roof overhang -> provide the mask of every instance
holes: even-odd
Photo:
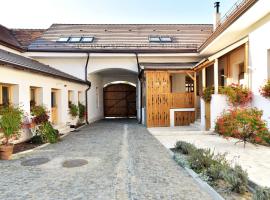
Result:
[[[201,55],[206,56],[214,54],[220,51],[225,47],[234,43],[240,40],[245,37],[255,28],[254,25],[262,19],[270,15],[270,0],[248,0],[250,3],[250,5],[242,11],[243,12],[238,14],[240,15],[230,22],[227,27],[223,27],[222,30],[216,30],[203,45],[199,49]]]
[[[145,63],[140,63],[140,65],[141,69],[148,70],[154,70],[152,69],[159,70],[185,70],[192,69],[197,63],[197,62],[177,63],[151,63],[143,62]]]

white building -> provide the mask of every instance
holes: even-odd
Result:
[[[147,71],[161,71],[170,73],[170,93],[182,93],[191,92],[195,94],[193,108],[187,112],[196,112],[196,119],[201,118],[202,127],[213,128],[216,118],[227,106],[226,100],[218,93],[217,86],[240,82],[251,89],[255,95],[252,105],[264,110],[264,118],[270,125],[270,100],[260,96],[258,89],[262,86],[265,80],[270,78],[270,0],[242,0],[233,10],[224,17],[220,19],[220,13],[215,13],[215,26],[207,24],[188,25],[182,24],[130,25],[126,24],[108,25],[78,24],[54,24],[46,30],[12,29],[1,27],[0,34],[0,56],[1,66],[0,81],[2,89],[2,102],[7,87],[13,89],[9,91],[11,102],[22,104],[27,113],[30,109],[31,89],[35,90],[37,104],[45,104],[48,108],[52,108],[52,98],[57,100],[57,120],[55,124],[67,125],[70,121],[68,114],[68,102],[70,97],[74,103],[81,102],[86,103],[88,113],[86,121],[91,122],[107,117],[133,117],[137,115],[138,122],[146,123],[152,116],[147,112],[150,110],[147,98],[148,90],[147,83],[144,79]],[[211,103],[210,116],[205,117],[205,107],[198,95],[202,88],[213,84],[216,90]],[[160,118],[166,118],[165,123],[158,122],[155,126],[173,124],[176,119],[168,118],[168,112],[181,112],[181,106],[175,110],[170,106]],[[118,83],[118,87],[107,87]],[[136,86],[136,94],[131,88]],[[133,86],[124,87],[126,83]],[[10,56],[10,60],[5,59]],[[191,78],[194,82],[190,82]]]

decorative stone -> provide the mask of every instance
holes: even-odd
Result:
[[[66,168],[71,168],[78,167],[88,164],[88,161],[83,159],[73,159],[71,160],[67,160],[64,162],[63,162],[62,166]]]
[[[23,161],[21,163],[22,166],[36,166],[44,164],[50,161],[49,159],[44,157],[39,157],[41,158],[34,158]]]

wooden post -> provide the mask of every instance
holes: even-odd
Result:
[[[194,101],[195,115],[195,120],[197,116],[197,80],[196,82],[197,79],[196,72],[194,72],[194,80],[193,78],[194,84],[194,92],[193,90],[194,94]]]
[[[218,74],[218,59],[215,59],[214,66],[214,94],[218,94],[218,89],[219,85],[218,80],[219,79]]]

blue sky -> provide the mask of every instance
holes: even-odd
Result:
[[[5,0],[1,2],[0,22],[1,24],[10,28],[48,28],[53,23],[212,23],[214,10],[213,5],[216,0],[45,0],[41,1],[37,0]],[[221,12],[224,14],[237,0],[220,0],[221,4]]]

